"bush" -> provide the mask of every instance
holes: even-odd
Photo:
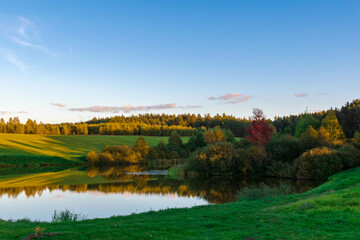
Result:
[[[266,175],[272,177],[290,178],[294,178],[295,177],[295,173],[293,165],[289,163],[287,163],[280,161],[273,161],[266,171]]]
[[[243,162],[244,168],[244,172],[256,173],[260,174],[264,174],[266,170],[266,167],[270,164],[270,160],[267,155],[266,151],[264,147],[254,146],[252,146],[246,150],[245,155],[242,151],[240,154],[240,162]]]
[[[187,171],[194,171],[207,174],[214,175],[230,175],[235,173],[239,171],[239,160],[237,151],[234,149],[234,145],[230,143],[226,142],[220,142],[222,143],[212,144],[204,147],[198,150],[191,155],[189,159],[187,167]]]
[[[282,136],[276,139],[274,139],[267,143],[266,148],[266,150],[270,157],[272,161],[276,161],[289,162],[287,163],[293,162],[296,158],[300,156],[300,153],[298,149],[298,145],[296,139],[292,137],[287,135],[288,136]]]
[[[356,148],[351,145],[348,144],[343,146],[337,150],[337,154],[340,158],[344,169],[347,169],[355,167],[360,166],[360,150]]]
[[[295,161],[295,165],[296,177],[300,179],[325,179],[342,169],[341,159],[337,155],[336,151],[323,147],[321,148],[316,148],[309,150],[304,153]]]
[[[110,147],[108,151],[109,151],[113,158],[115,163],[131,163],[135,164],[143,162],[145,160],[141,154],[141,153],[135,150],[134,148],[127,145],[118,145],[120,146],[116,146]]]
[[[179,159],[180,157],[179,153],[175,151],[173,151],[169,153],[168,156],[169,159]]]
[[[103,152],[98,154],[99,160],[99,164],[110,164],[114,163],[114,160],[112,156],[109,152]]]
[[[317,137],[308,135],[304,135],[297,139],[298,147],[298,152],[301,154],[309,150],[314,148],[319,147],[318,144]]]
[[[88,162],[90,165],[94,165],[98,163],[99,161],[99,155],[93,151],[89,152],[86,156],[86,158]]]

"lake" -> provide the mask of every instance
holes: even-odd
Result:
[[[261,179],[238,177],[221,177],[201,178],[169,176],[166,170],[149,168],[140,166],[126,166],[124,167],[92,168],[60,168],[56,167],[36,168],[6,168],[0,169],[0,219],[9,220],[15,220],[27,218],[31,220],[50,221],[54,212],[68,209],[75,213],[80,213],[88,219],[108,217],[171,208],[180,208],[211,204],[219,204],[237,201],[240,191],[245,187],[251,188],[263,183],[271,187],[275,187],[285,183],[294,192],[304,192],[321,184],[321,182],[299,181],[269,178]]]

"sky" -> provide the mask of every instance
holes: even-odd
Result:
[[[178,114],[182,113],[219,114],[225,113],[240,117],[250,117],[254,108],[261,108],[267,117],[281,116],[328,109],[332,107],[340,107],[347,102],[360,97],[360,1],[325,0],[283,1],[178,0],[154,1],[150,0],[122,1],[45,1],[39,0],[25,1],[1,0],[0,8],[0,119],[18,116],[23,123],[29,118],[46,123],[74,122],[85,121],[95,117],[152,113]]]

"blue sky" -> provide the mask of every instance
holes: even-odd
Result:
[[[145,113],[191,113],[230,114],[240,117],[249,117],[254,107],[262,109],[268,117],[302,113],[308,107],[309,111],[323,110],[332,107],[339,107],[347,102],[360,97],[360,1],[211,1],[207,0],[149,1],[5,1],[0,2],[0,117],[7,119],[12,116],[19,116],[22,122],[29,118],[44,122],[70,122],[87,120],[96,117]]]

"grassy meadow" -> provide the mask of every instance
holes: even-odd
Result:
[[[106,145],[134,145],[138,138],[138,136],[123,136],[83,135],[53,136],[43,135],[21,134],[12,134],[0,133],[0,165],[10,166],[17,165],[21,166],[25,164],[30,165],[69,165],[84,162],[86,154],[90,151],[100,151],[106,147]],[[159,137],[145,136],[146,143],[151,146],[156,146],[161,140],[167,143],[168,137]],[[188,141],[189,137],[182,137],[184,144]]]
[[[126,216],[103,219],[86,220],[77,222],[48,223],[42,222],[31,222],[27,220],[21,220],[16,222],[0,220],[0,239],[21,239],[34,232],[35,227],[45,228],[44,232],[58,232],[62,234],[48,237],[42,239],[308,239],[360,239],[359,227],[360,223],[360,168],[341,172],[331,177],[329,181],[317,188],[303,194],[295,194],[287,196],[275,197],[252,200],[243,199],[234,203],[196,207],[188,209],[170,209],[157,212],[151,212]]]

